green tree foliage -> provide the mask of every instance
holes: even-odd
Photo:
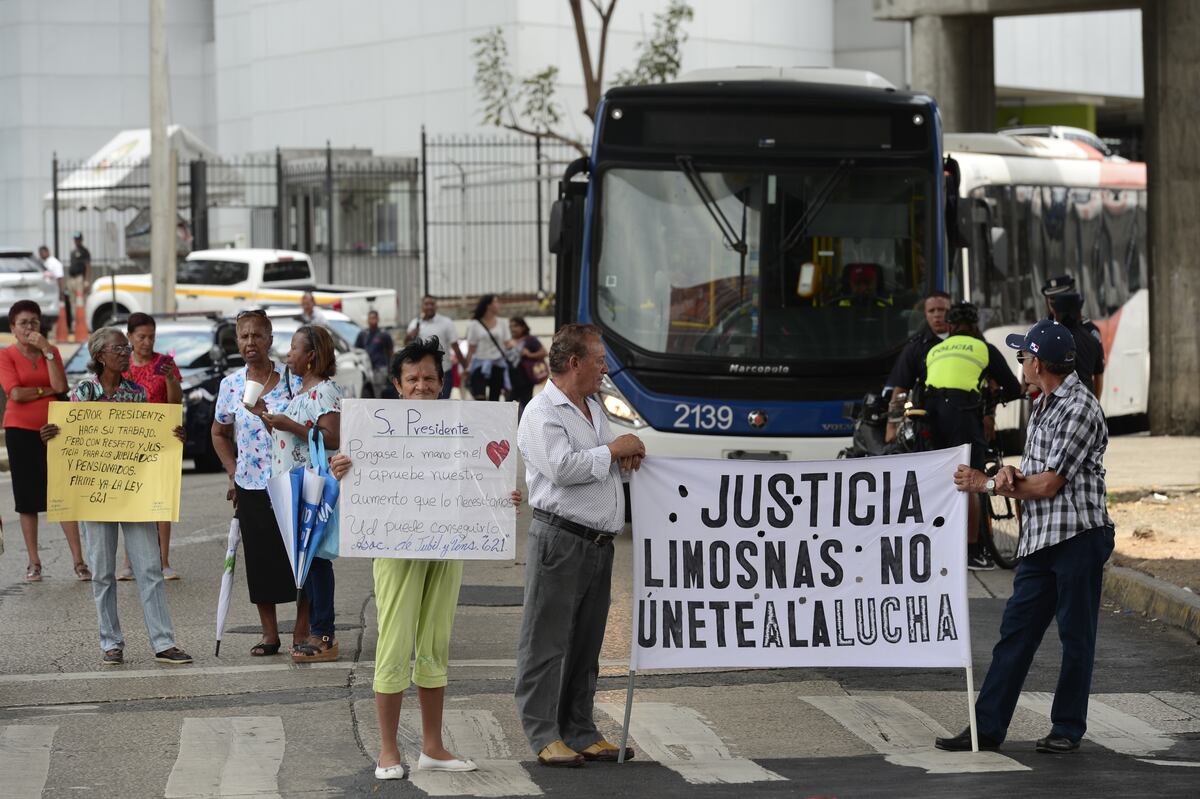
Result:
[[[571,144],[582,154],[587,154],[587,144],[557,130],[563,119],[563,112],[555,97],[558,69],[552,65],[519,80],[512,72],[507,44],[502,28],[495,28],[473,39],[476,87],[481,101],[483,122],[526,135],[546,137]],[[639,85],[668,82],[678,74],[681,66],[680,48],[687,38],[683,25],[693,19],[693,9],[683,0],[672,0],[667,9],[655,16],[652,36],[637,45],[638,61],[632,69],[618,73],[616,85]],[[587,34],[583,0],[566,0],[571,8],[587,100],[583,113],[593,120],[603,91],[608,32],[617,1],[586,0],[600,24],[594,65],[591,44]]]
[[[619,72],[615,79],[615,85],[643,85],[665,83],[677,76],[681,67],[681,46],[688,39],[682,24],[692,21],[694,16],[693,9],[682,0],[673,0],[668,8],[655,16],[653,36],[637,45],[639,54],[637,63],[632,69]]]

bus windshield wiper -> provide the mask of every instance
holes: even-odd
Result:
[[[780,252],[788,252],[799,243],[817,215],[825,206],[838,185],[854,164],[853,160],[843,159],[838,164],[831,175],[824,181],[815,193],[804,213],[787,234],[781,243]]]
[[[744,257],[748,251],[746,243],[721,210],[716,200],[696,169],[690,156],[676,156],[676,163],[700,198],[720,230],[726,244],[731,249]]]

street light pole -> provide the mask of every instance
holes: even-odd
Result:
[[[168,98],[169,86],[168,79],[165,0],[150,0],[149,18],[150,52],[150,129],[151,133],[150,178],[151,239],[150,252],[152,287],[152,309],[155,314],[170,313],[175,309],[175,274],[176,266],[174,205],[175,180],[171,172],[172,161],[167,131]]]

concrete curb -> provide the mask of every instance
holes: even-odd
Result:
[[[1163,487],[1158,486],[1142,487],[1121,487],[1107,490],[1106,495],[1109,504],[1136,502],[1156,492],[1172,498],[1200,492],[1200,485],[1180,484]]]
[[[1110,566],[1104,572],[1103,592],[1105,596],[1125,608],[1139,612],[1181,628],[1200,640],[1200,597],[1177,586],[1149,576],[1128,567]]]

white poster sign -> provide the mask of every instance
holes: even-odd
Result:
[[[635,558],[634,591],[635,634],[632,641],[631,670],[720,667],[964,667],[970,664],[965,543],[967,496],[955,490],[952,477],[958,464],[969,462],[966,447],[917,454],[823,462],[781,462],[648,458],[633,478],[631,488]]]
[[[340,511],[341,556],[386,557],[431,560],[501,560],[514,558],[516,510],[509,496],[516,486],[517,405],[513,403],[484,402],[377,400],[344,400],[341,421],[341,452],[349,456],[353,465],[341,482]]]

